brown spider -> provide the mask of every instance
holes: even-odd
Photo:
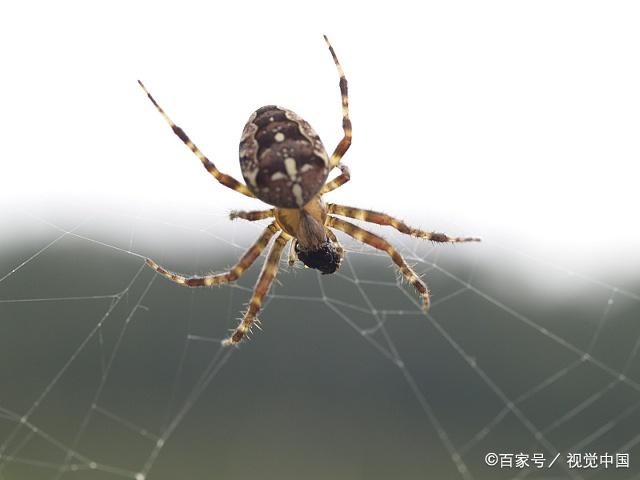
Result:
[[[297,257],[308,267],[317,269],[324,274],[333,273],[339,268],[344,251],[330,227],[341,231],[357,240],[387,253],[408,282],[412,284],[422,297],[424,309],[428,310],[430,302],[427,287],[390,243],[383,238],[335,216],[342,216],[393,227],[402,233],[437,242],[467,242],[480,240],[476,238],[450,237],[442,233],[428,232],[413,228],[401,221],[383,213],[323,202],[321,196],[350,181],[349,169],[339,161],[351,145],[352,130],[348,106],[347,80],[329,39],[324,37],[340,76],[339,86],[341,94],[344,136],[329,158],[319,137],[309,124],[292,111],[272,105],[261,107],[252,114],[244,128],[240,143],[240,164],[246,185],[223,173],[199,150],[182,129],[171,120],[139,80],[140,85],[175,133],[200,160],[206,169],[222,184],[249,197],[255,197],[275,207],[259,211],[232,211],[230,219],[240,218],[250,221],[275,218],[229,272],[199,277],[186,277],[166,270],[150,259],[145,260],[149,266],[165,277],[177,283],[191,287],[211,286],[235,281],[258,257],[275,235],[275,238],[254,289],[249,307],[240,323],[231,336],[223,341],[223,345],[231,345],[239,343],[250,329],[277,273],[281,254],[286,244],[292,240],[289,252],[289,265],[293,264]],[[326,183],[330,171],[337,166],[342,173]]]

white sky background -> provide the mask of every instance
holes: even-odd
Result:
[[[352,181],[330,197],[336,202],[387,211],[421,226],[457,234],[476,234],[557,259],[564,257],[622,267],[640,264],[640,224],[637,220],[640,146],[640,6],[637,2],[538,1],[534,2],[392,2],[384,4],[327,1],[314,4],[303,2],[172,2],[168,3],[6,2],[0,12],[0,131],[1,205],[9,210],[32,203],[67,209],[69,198],[81,210],[96,204],[143,205],[187,211],[193,201],[202,210],[223,212],[233,208],[258,208],[262,205],[218,185],[167,127],[135,82],[140,77],[170,115],[221,170],[241,178],[238,160],[238,140],[249,114],[261,105],[275,103],[296,111],[315,127],[330,152],[341,137],[338,77],[321,35],[328,34],[348,75],[354,133],[353,146],[343,160],[352,170]]]

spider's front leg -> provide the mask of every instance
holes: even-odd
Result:
[[[290,245],[288,257],[288,263],[291,268],[295,263],[298,258],[297,254],[295,250],[297,242],[297,239],[294,238],[291,242]]]
[[[258,239],[245,253],[236,265],[227,272],[214,275],[202,276],[194,276],[188,277],[171,272],[165,269],[150,259],[146,259],[146,263],[158,273],[172,281],[179,284],[191,287],[204,287],[222,284],[232,282],[238,279],[244,271],[250,267],[268,244],[273,235],[279,231],[275,221],[266,228]]]
[[[342,123],[344,135],[342,139],[336,147],[330,160],[329,171],[339,164],[342,157],[350,147],[352,138],[352,125],[349,116],[348,85],[347,80],[342,67],[333,48],[326,35],[323,35],[329,49],[337,69],[340,78],[339,82],[339,86],[341,94],[342,116]]]
[[[291,237],[282,231],[272,246],[267,259],[263,267],[258,280],[254,288],[253,295],[250,302],[249,307],[242,320],[231,336],[222,342],[223,346],[227,346],[234,345],[240,342],[251,328],[252,324],[256,321],[256,317],[262,305],[262,300],[267,294],[277,274],[281,255],[286,244]]]
[[[182,128],[176,125],[160,106],[139,79],[138,82],[150,100],[169,125],[174,133],[198,158],[202,163],[205,169],[219,181],[223,185],[247,196],[254,198],[254,195],[247,186],[241,183],[231,176],[220,172],[217,168],[199,149],[189,138]]]

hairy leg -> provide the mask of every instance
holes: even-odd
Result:
[[[423,301],[423,307],[426,312],[429,309],[430,301],[428,290],[426,286],[409,266],[399,252],[388,242],[384,239],[353,224],[335,217],[329,216],[327,219],[326,225],[341,231],[361,242],[369,245],[379,250],[386,252],[397,266],[407,281],[412,284],[421,296]]]
[[[334,190],[342,185],[346,183],[350,180],[350,171],[346,165],[340,164],[338,166],[342,173],[338,176],[332,180],[326,183],[321,190],[320,194],[323,195]]]
[[[296,252],[295,249],[297,243],[297,239],[294,238],[291,242],[290,245],[288,257],[288,263],[290,267],[294,265],[298,257]]]
[[[451,237],[443,233],[429,232],[408,226],[402,221],[383,213],[357,208],[335,204],[327,204],[328,213],[352,218],[386,226],[390,226],[403,233],[416,237],[437,242],[454,243],[480,241],[480,238],[470,237]]]
[[[258,280],[254,288],[253,295],[250,302],[249,307],[242,320],[231,336],[221,342],[225,346],[233,345],[240,342],[248,332],[255,321],[257,314],[261,308],[263,299],[267,294],[271,285],[275,278],[279,267],[279,263],[282,251],[290,237],[282,231],[272,246],[267,259],[263,267]]]
[[[350,147],[352,138],[352,125],[349,117],[348,86],[346,77],[333,48],[330,43],[326,35],[324,37],[338,71],[340,77],[339,84],[341,94],[342,116],[342,123],[344,135],[332,154],[330,161],[330,169],[331,169],[339,164],[342,157]]]
[[[227,272],[214,275],[186,277],[166,270],[151,259],[146,259],[146,263],[164,277],[176,283],[191,287],[203,287],[217,285],[232,282],[238,279],[244,271],[250,267],[267,245],[272,236],[280,230],[274,222],[266,228],[258,239],[245,253],[234,267]]]
[[[137,81],[158,111],[162,115],[173,131],[180,139],[200,160],[207,171],[216,178],[219,182],[225,186],[245,195],[253,198],[254,196],[247,186],[241,183],[231,176],[220,172],[216,167],[198,148],[189,138],[183,130],[173,122],[170,118],[159,105],[140,80]]]
[[[255,221],[269,218],[274,217],[275,213],[275,209],[267,209],[269,210],[253,211],[239,211],[235,210],[230,212],[229,217],[232,220],[239,218],[244,219],[250,221]]]

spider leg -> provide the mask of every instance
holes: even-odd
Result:
[[[335,244],[337,252],[341,258],[343,257],[344,253],[344,249],[337,238],[335,234],[328,228],[326,228],[326,233],[330,240]]]
[[[436,242],[449,243],[454,243],[480,241],[480,238],[470,237],[451,237],[443,233],[429,232],[414,228],[407,225],[402,221],[383,213],[369,210],[328,203],[327,206],[328,213],[357,219],[385,226],[391,226],[402,233],[423,239]]]
[[[168,271],[150,259],[146,259],[146,263],[160,274],[172,281],[179,284],[191,287],[201,287],[217,285],[232,282],[238,279],[243,272],[251,266],[267,245],[272,236],[280,230],[274,221],[266,228],[257,240],[244,254],[235,266],[228,271],[220,274],[197,277],[198,276],[187,277]]]
[[[230,212],[229,217],[232,220],[239,218],[244,219],[250,221],[255,221],[269,218],[273,217],[275,213],[275,209],[267,209],[269,210],[253,211],[239,211],[235,210]]]
[[[140,80],[137,81],[158,111],[162,115],[173,131],[200,160],[207,171],[217,179],[223,185],[247,196],[253,198],[254,194],[249,190],[247,186],[241,183],[231,176],[220,172],[216,167],[198,148],[189,138],[183,130],[173,122],[156,101]]]
[[[298,257],[296,252],[295,249],[297,243],[297,239],[293,239],[290,245],[288,257],[288,263],[290,267],[294,265]]]
[[[340,77],[339,84],[341,94],[342,114],[342,123],[344,134],[344,136],[335,149],[330,160],[329,170],[338,165],[342,157],[350,147],[352,136],[352,126],[349,116],[348,93],[348,87],[346,77],[333,48],[326,35],[323,35],[332,56]]]
[[[324,194],[334,190],[342,185],[346,183],[350,180],[350,173],[349,169],[346,165],[340,164],[338,166],[342,173],[331,181],[326,183],[320,191],[320,195],[324,195]]]
[[[261,307],[263,298],[267,295],[271,285],[276,276],[278,270],[280,258],[285,245],[291,237],[283,232],[276,238],[276,239],[270,250],[267,260],[264,264],[258,280],[254,288],[253,295],[250,302],[249,307],[242,320],[231,336],[221,342],[225,346],[233,345],[240,342],[250,329],[252,325],[256,320],[256,316]]]
[[[425,312],[429,310],[430,300],[428,290],[426,286],[409,266],[401,255],[391,244],[381,237],[372,233],[353,224],[335,217],[329,216],[327,218],[326,225],[341,231],[361,242],[367,244],[388,254],[404,276],[406,280],[414,286],[422,298]]]

